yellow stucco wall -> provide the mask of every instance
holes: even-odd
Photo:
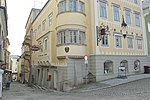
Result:
[[[142,40],[142,49],[137,49],[136,45],[137,45],[136,37],[138,33],[139,38],[140,36],[144,37],[142,21],[142,14],[140,4],[140,0],[138,2],[138,4],[134,4],[132,0],[132,2],[120,0],[108,0],[107,5],[107,19],[103,18],[100,17],[100,14],[98,14],[98,20],[99,26],[103,23],[104,25],[108,25],[109,26],[110,36],[109,34],[110,39],[109,43],[109,47],[105,47],[99,46],[95,47],[97,48],[97,54],[120,55],[143,55],[144,53],[144,40]],[[128,32],[127,36],[131,36],[132,35],[134,36],[133,41],[133,49],[130,49],[126,46],[128,46],[127,42],[127,38],[122,37],[122,48],[116,48],[115,45],[115,41],[114,32],[122,33],[120,31],[121,29],[123,33]],[[125,20],[125,8],[127,8],[131,10],[131,25],[128,25],[125,29],[121,27],[122,20],[122,16],[123,14]],[[120,11],[120,22],[118,22],[114,21],[113,16],[113,4],[119,5]],[[140,14],[140,27],[136,27],[135,24],[135,18],[134,11],[139,12]],[[98,44],[101,45],[101,44],[102,43]],[[115,29],[116,31],[113,30]],[[98,12],[100,12],[99,10]]]
[[[75,12],[66,12],[58,14],[58,8],[57,6],[60,0],[56,1],[55,0],[51,0],[42,10],[42,11],[33,23],[32,25],[33,31],[35,30],[39,31],[38,30],[38,26],[41,25],[41,30],[40,34],[39,32],[36,33],[36,38],[32,40],[32,44],[39,45],[39,44],[37,43],[41,41],[43,45],[44,39],[45,38],[47,37],[48,41],[48,49],[45,51],[44,49],[41,53],[41,51],[34,52],[32,58],[33,58],[35,63],[37,63],[40,61],[50,61],[50,63],[55,65],[55,64],[59,65],[60,64],[66,64],[66,59],[59,59],[60,56],[67,57],[65,56],[70,56],[74,55],[75,56],[83,56],[89,54],[91,50],[89,49],[91,48],[89,44],[90,42],[90,33],[91,35],[90,28],[90,19],[89,21],[90,15],[90,11],[88,5],[89,7],[89,1],[85,0],[82,0],[85,4],[85,13]],[[57,46],[57,32],[61,31],[59,30],[64,30],[66,29],[73,29],[82,30],[86,32],[86,45],[81,45],[83,46],[77,45],[67,45]],[[48,15],[51,13],[53,13],[51,26],[49,26],[48,19]],[[42,31],[42,22],[46,19],[45,31]],[[66,46],[70,48],[70,49],[69,53],[66,53],[64,49]],[[83,52],[78,52],[81,51]]]
[[[94,54],[101,54],[122,55],[140,55],[144,54],[144,40],[142,43],[142,49],[137,51],[136,46],[136,44],[135,37],[137,33],[140,37],[142,33],[143,35],[142,24],[142,20],[140,15],[140,28],[135,27],[134,16],[134,11],[136,11],[142,14],[140,6],[140,4],[137,5],[133,3],[127,1],[119,0],[108,0],[107,4],[108,8],[107,7],[108,15],[108,20],[98,17],[98,19],[95,19],[95,15],[94,10],[93,1],[89,0],[82,0],[85,4],[85,11],[84,13],[76,12],[69,12],[69,11],[61,13],[58,14],[58,3],[63,0],[49,0],[38,16],[33,22],[32,25],[33,33],[36,29],[36,37],[32,39],[32,45],[38,45],[39,47],[39,42],[41,42],[43,46],[44,44],[44,40],[46,37],[48,41],[48,45],[47,50],[39,51],[32,52],[32,64],[37,64],[44,61],[48,61],[52,64],[66,64],[66,59],[64,59],[68,56],[73,56],[73,55],[82,57],[81,56]],[[86,34],[86,45],[81,46],[79,45],[57,45],[57,32],[58,32],[66,29],[73,29],[84,30]],[[109,44],[110,42],[109,47],[106,47],[96,46],[96,41],[95,20],[98,20],[99,26],[103,23],[109,26],[110,32],[110,36],[109,34],[110,39]],[[134,35],[134,44],[133,49],[128,49],[127,46],[127,38],[124,39],[122,36],[123,47],[121,48],[115,48],[114,29],[116,29],[115,33],[116,32],[120,32],[121,29],[124,32],[128,31],[128,35]],[[122,29],[121,25],[122,21],[122,15],[125,15],[124,9],[127,8],[131,9],[131,22],[132,24],[125,29]],[[113,4],[116,4],[120,6],[120,22],[114,22],[113,17]],[[48,19],[48,15],[52,13],[52,23],[49,27]],[[42,28],[42,24],[45,19],[46,21],[45,25],[45,29],[43,32]],[[64,51],[65,47],[69,47],[70,49],[69,54]],[[38,32],[38,26],[41,25],[41,30],[42,31]],[[27,28],[28,34],[30,29],[28,26]],[[99,8],[98,10],[97,14],[98,12],[99,14]]]

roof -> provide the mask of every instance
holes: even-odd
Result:
[[[32,23],[34,23],[34,22],[41,13],[43,10],[51,0],[48,0],[40,11],[39,13],[35,18]]]
[[[32,8],[28,17],[25,27],[26,28],[29,21],[30,16],[31,16],[32,11],[36,10],[40,10],[42,9]]]

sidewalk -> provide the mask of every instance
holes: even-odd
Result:
[[[134,81],[146,78],[150,78],[150,74],[140,74],[136,75],[127,76],[127,78],[123,79],[119,78],[109,79],[111,80],[102,81],[90,84],[87,85],[83,88],[72,90],[75,92],[90,92],[91,91],[103,89],[115,86],[123,84]]]

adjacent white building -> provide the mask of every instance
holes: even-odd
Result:
[[[13,79],[17,79],[17,70],[18,72],[17,67],[17,59],[20,57],[17,55],[11,55],[10,58],[12,62],[12,77]]]

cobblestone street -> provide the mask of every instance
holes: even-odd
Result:
[[[146,78],[148,79],[144,79],[128,83],[120,85],[105,89],[102,89],[90,92],[81,93],[77,93],[72,91],[73,92],[55,92],[43,90],[38,89],[29,87],[24,84],[17,83],[11,83],[11,87],[10,90],[4,90],[3,93],[3,100],[150,100],[150,78]]]

